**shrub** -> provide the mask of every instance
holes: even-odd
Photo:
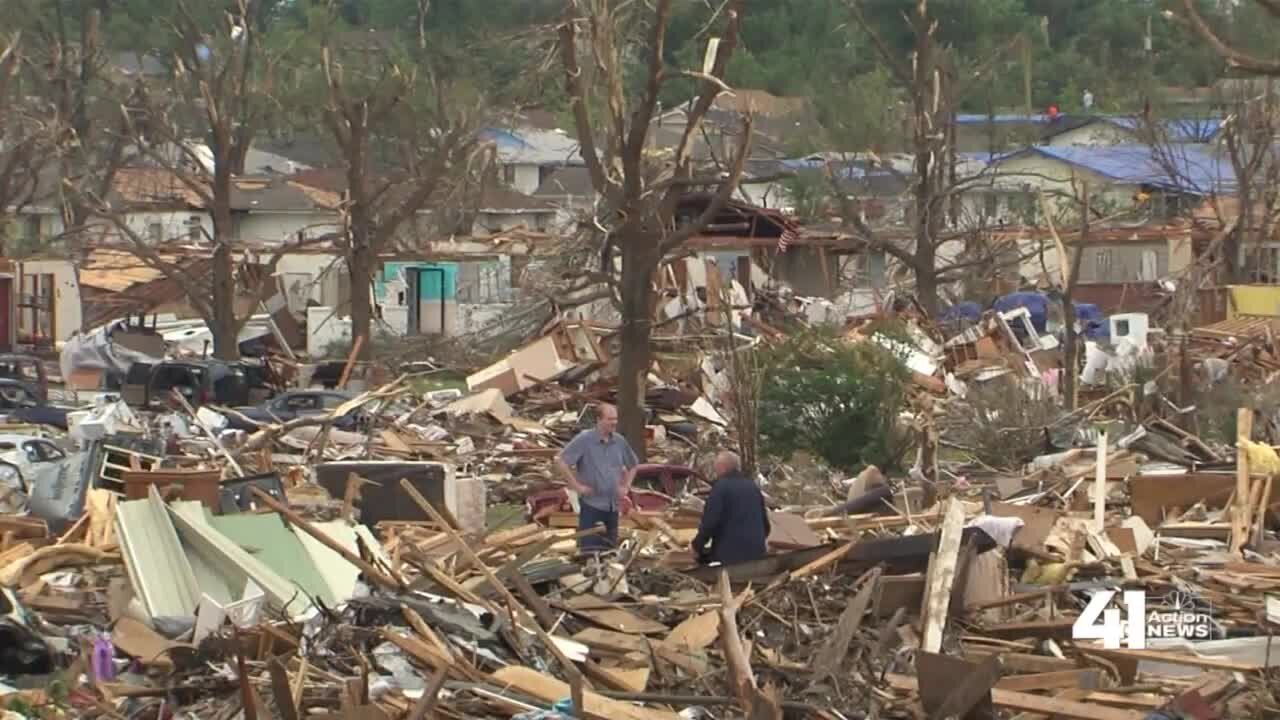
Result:
[[[1075,428],[1075,424],[1063,422],[1065,413],[1041,384],[1026,382],[1016,376],[1008,376],[985,382],[970,382],[964,399],[955,399],[948,403],[943,432],[950,444],[961,449],[983,464],[1000,469],[1013,469],[1048,451],[1051,441],[1069,440]]]
[[[766,351],[762,360],[763,378],[759,403],[759,432],[763,451],[774,456],[787,457],[799,449],[816,453],[832,466],[851,472],[871,463],[886,469],[897,465],[908,442],[897,430],[896,417],[904,406],[910,376],[897,357],[872,342],[850,344],[822,330],[809,330],[793,336],[780,345]]]

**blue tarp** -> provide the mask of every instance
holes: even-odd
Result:
[[[1005,313],[1024,307],[1028,309],[1032,326],[1038,333],[1045,333],[1047,324],[1049,299],[1043,294],[1034,292],[1015,292],[998,298],[991,307],[998,312]]]
[[[941,318],[942,322],[947,323],[966,321],[974,324],[980,320],[982,312],[982,308],[980,304],[975,302],[961,302],[947,308],[943,313]]]
[[[1088,303],[1074,303],[1075,316],[1080,325],[1085,337],[1091,339],[1106,339],[1109,335],[1109,327],[1106,317],[1097,305]]]

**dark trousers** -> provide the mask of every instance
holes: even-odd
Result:
[[[578,530],[589,530],[602,523],[605,528],[604,534],[584,537],[579,539],[579,552],[599,552],[613,549],[617,546],[619,516],[617,511],[609,511],[597,509],[581,502],[579,511]]]

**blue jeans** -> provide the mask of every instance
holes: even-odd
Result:
[[[601,535],[596,535],[579,538],[579,552],[599,552],[612,549],[617,546],[619,516],[617,511],[600,510],[584,503],[580,503],[578,530],[588,530],[602,523],[605,527],[605,533]]]

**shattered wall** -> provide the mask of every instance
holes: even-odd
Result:
[[[457,263],[387,262],[374,278],[374,297],[382,312],[382,319],[391,330],[401,335],[436,334],[451,335],[457,333]]]

